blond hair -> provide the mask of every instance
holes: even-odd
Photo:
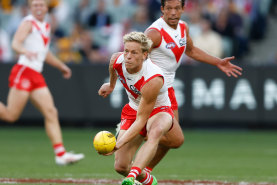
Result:
[[[153,42],[152,41],[152,40],[147,37],[144,33],[140,32],[132,32],[127,34],[123,36],[124,45],[127,42],[136,42],[140,44],[141,44],[141,48],[143,52],[149,52],[149,51],[151,47]]]
[[[28,0],[28,5],[30,6],[34,0]],[[44,0],[47,6],[50,4],[49,0]]]

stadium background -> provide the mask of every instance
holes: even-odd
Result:
[[[170,151],[166,157],[153,172],[161,184],[234,184],[239,181],[242,185],[255,184],[277,184],[277,151],[276,147],[277,105],[277,4],[275,0],[187,0],[185,13],[182,18],[189,23],[191,35],[196,45],[219,57],[236,55],[234,63],[244,68],[243,75],[237,79],[227,77],[215,67],[202,64],[185,57],[180,68],[177,72],[175,87],[179,106],[180,122],[187,140],[181,148]],[[112,95],[106,99],[99,97],[97,92],[102,83],[108,79],[108,63],[111,53],[122,50],[121,35],[132,30],[144,31],[160,14],[159,0],[50,0],[50,11],[48,19],[52,26],[51,50],[64,62],[70,66],[73,72],[72,80],[64,80],[58,71],[46,65],[43,73],[52,92],[59,112],[66,148],[85,153],[86,158],[77,165],[65,167],[55,166],[53,159],[54,155],[44,130],[42,115],[29,104],[18,122],[11,124],[0,121],[0,183],[31,184],[31,179],[36,184],[119,184],[122,177],[116,174],[113,169],[113,157],[104,157],[97,154],[92,147],[92,139],[96,132],[103,129],[115,132],[115,125],[119,122],[121,108],[128,99],[119,83]],[[0,100],[6,102],[8,91],[8,78],[11,67],[17,60],[17,56],[10,48],[11,39],[22,18],[28,13],[25,0],[0,0]]]
[[[191,36],[197,46],[218,57],[236,56],[234,63],[244,68],[243,74],[239,79],[229,78],[215,68],[184,57],[181,68],[177,71],[177,79],[175,85],[180,111],[181,126],[193,126],[247,126],[259,127],[276,126],[277,120],[275,113],[277,109],[277,78],[276,74],[277,54],[277,39],[275,35],[277,30],[276,11],[276,1],[266,0],[232,0],[228,1],[216,0],[186,0],[186,12],[181,18],[189,23]],[[160,0],[80,0],[50,0],[50,12],[47,18],[52,26],[51,50],[64,62],[68,64],[73,70],[73,76],[71,80],[63,80],[58,72],[46,66],[44,73],[58,108],[61,120],[66,125],[109,125],[119,121],[120,110],[127,100],[123,90],[119,84],[113,95],[104,100],[97,95],[97,90],[108,77],[107,65],[112,52],[122,51],[122,35],[132,30],[143,31],[156,19],[161,16],[160,9]],[[0,16],[0,62],[1,88],[0,99],[5,101],[8,91],[7,80],[11,66],[17,61],[17,55],[11,51],[10,43],[11,39],[22,18],[28,14],[28,9],[26,1],[10,0],[2,0]],[[29,123],[42,121],[42,116],[29,104],[19,121]]]

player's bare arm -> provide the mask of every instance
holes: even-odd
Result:
[[[110,60],[109,66],[109,70],[110,80],[108,83],[104,83],[100,88],[98,92],[99,95],[105,98],[110,94],[111,94],[115,87],[117,79],[117,76],[115,71],[113,67],[115,61],[121,53],[119,52],[114,54],[113,54]]]
[[[13,38],[12,44],[12,48],[19,54],[21,54],[25,55],[28,59],[32,60],[36,58],[37,57],[37,53],[36,53],[29,51],[23,47],[23,43],[24,41],[27,37],[31,31],[32,27],[32,23],[29,21],[25,21],[21,23],[21,24],[17,30]]]
[[[58,69],[62,72],[63,76],[65,79],[69,79],[71,77],[72,73],[70,68],[56,57],[51,51],[48,51],[48,52],[46,56],[45,62],[54,67]]]
[[[161,36],[160,32],[155,29],[147,29],[145,32],[146,36],[151,39],[153,43],[149,52],[151,52],[151,49],[156,47],[160,45],[161,41]]]
[[[143,128],[147,122],[151,113],[152,112],[158,95],[163,85],[163,78],[161,77],[155,77],[145,84],[141,91],[142,96],[140,102],[137,113],[137,117],[135,122],[132,125],[119,140],[116,145],[116,149],[120,148],[125,144],[132,140],[135,136],[139,134],[139,133]]]
[[[187,42],[186,55],[194,59],[195,60],[205,63],[216,66],[228,76],[230,77],[233,76],[237,78],[238,76],[242,74],[242,68],[231,63],[230,61],[235,59],[235,57],[234,56],[221,59],[217,57],[215,57],[207,53],[199,48],[194,46],[193,42],[189,34],[189,29],[187,25],[186,24],[187,30]]]

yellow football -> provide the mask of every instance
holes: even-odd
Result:
[[[93,140],[93,143],[94,147],[99,154],[106,154],[112,152],[116,144],[116,139],[114,135],[111,132],[107,131],[99,131],[95,136]]]

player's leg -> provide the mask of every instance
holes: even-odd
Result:
[[[65,149],[64,149],[62,137],[61,129],[58,118],[58,113],[56,108],[51,94],[48,88],[49,87],[43,87],[35,90],[31,92],[31,96],[30,97],[31,101],[36,108],[42,113],[44,117],[45,125],[46,132],[53,146],[56,156],[56,163],[61,165],[65,165],[71,163],[76,162],[84,158],[84,154],[77,154],[67,153]]]
[[[148,138],[147,140],[142,146],[138,152],[133,165],[142,168],[142,169],[151,161],[155,154],[159,144],[159,142],[163,135],[169,130],[172,125],[172,118],[169,113],[161,112],[149,118],[149,119],[147,123],[147,134]]]
[[[149,119],[147,123],[147,131],[148,137],[147,141],[143,144],[137,153],[130,172],[129,173],[126,179],[124,179],[123,184],[126,180],[126,184],[128,184],[128,181],[131,181],[136,178],[145,184],[152,184],[153,180],[156,184],[156,180],[151,174],[148,180],[147,173],[143,170],[150,161],[151,161],[155,154],[159,144],[159,142],[162,137],[170,128],[172,124],[172,116],[169,114],[164,112],[160,112],[149,118]]]
[[[184,136],[181,128],[177,120],[174,118],[174,123],[172,129],[168,132],[162,137],[160,142],[156,153],[152,160],[150,161],[145,170],[148,170],[148,172],[151,172],[154,167],[159,163],[171,148],[177,148],[181,146],[183,144],[184,140]],[[174,112],[174,116],[175,116],[175,110]]]
[[[172,129],[163,137],[160,143],[161,144],[167,147],[172,148],[177,148],[181,146],[183,144],[184,140],[184,136],[181,128],[179,122],[178,104],[177,101],[173,87],[172,87],[168,89],[168,93],[171,103],[171,107],[174,112],[174,116],[175,120],[174,121],[174,125]]]
[[[53,99],[48,87],[42,87],[44,88],[39,88],[33,91],[32,90],[31,96],[30,98],[33,105],[42,113],[44,117],[45,123],[46,132],[51,141],[52,144],[62,143],[62,137],[60,125],[59,126],[58,113],[56,108],[54,105]]]
[[[16,89],[17,88],[14,87],[10,88],[7,100],[7,104],[6,107],[1,101],[0,104],[0,119],[9,122],[13,122],[17,120],[20,116],[28,100],[29,96],[30,93],[28,91]]]
[[[137,150],[145,138],[140,135],[137,135],[133,140],[126,144],[121,148],[115,152],[115,162],[114,167],[117,172],[122,175],[126,177],[131,169],[132,161]],[[118,139],[120,139],[126,131],[127,130],[120,130],[118,135]]]
[[[149,172],[151,172],[154,167],[160,162],[167,153],[168,152],[170,148],[177,148],[181,146],[183,144],[184,140],[184,136],[180,125],[179,122],[178,105],[175,94],[174,90],[172,87],[168,89],[169,96],[171,103],[172,107],[171,107],[174,113],[174,124],[171,130],[164,135],[161,140],[159,146],[155,155],[151,162],[150,162],[145,170],[146,170]]]

